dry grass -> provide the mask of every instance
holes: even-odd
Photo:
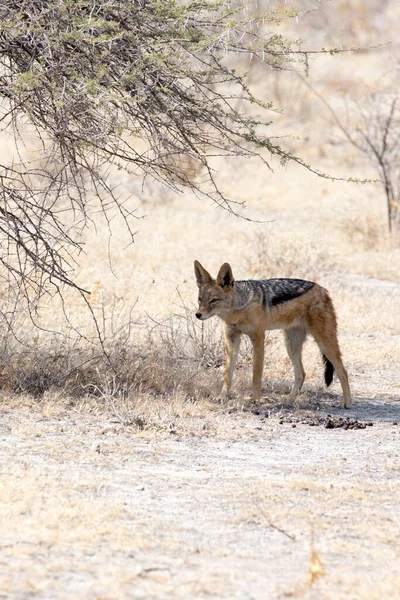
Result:
[[[259,273],[266,272],[270,278],[282,277],[283,272],[285,277],[305,278],[320,281],[330,275],[335,269],[335,255],[330,256],[316,243],[312,239],[286,238],[282,236],[278,243],[271,244],[271,240],[266,233],[259,232],[254,239],[249,241],[251,250],[247,260],[248,264],[249,277],[260,277]]]

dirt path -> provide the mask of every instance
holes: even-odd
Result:
[[[400,424],[400,399],[360,400],[348,416],[375,423],[363,430],[330,429],[286,422],[291,415],[282,411],[267,418],[247,413],[213,415],[214,435],[195,438],[185,425],[158,433],[113,424],[111,418],[71,408],[60,412],[29,404],[16,410],[4,404],[0,419],[0,516],[1,520],[0,597],[16,599],[116,598],[207,598],[268,599],[298,597],[321,599],[360,598],[400,598]],[[322,558],[324,574],[308,587],[310,563],[317,571]],[[325,415],[329,408],[322,406],[319,411],[296,411],[291,419],[301,420],[307,414]],[[334,418],[344,413],[338,409],[329,410]],[[314,530],[314,559],[309,562]]]

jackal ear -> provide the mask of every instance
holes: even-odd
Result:
[[[212,279],[211,275],[207,272],[197,260],[195,260],[194,263],[194,268],[197,284],[199,288],[204,285],[207,284],[211,283]]]
[[[231,268],[228,263],[224,263],[221,267],[219,271],[217,276],[216,283],[222,287],[222,288],[226,288],[233,287],[234,283],[234,280]]]

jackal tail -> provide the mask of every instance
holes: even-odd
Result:
[[[332,382],[333,378],[334,370],[334,366],[324,354],[322,354],[323,361],[324,365],[324,375],[326,386],[329,387]]]

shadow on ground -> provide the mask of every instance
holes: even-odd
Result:
[[[309,417],[314,416],[321,419],[330,416],[334,418],[353,419],[364,422],[383,423],[400,423],[400,397],[360,397],[354,396],[352,405],[347,410],[342,407],[343,398],[341,394],[321,391],[306,391],[298,397],[298,401],[295,405],[285,402],[286,394],[277,394],[276,389],[271,394],[265,389],[261,403],[255,405],[250,403],[242,409],[246,412],[268,416],[277,415],[291,416],[299,418],[305,416]]]

